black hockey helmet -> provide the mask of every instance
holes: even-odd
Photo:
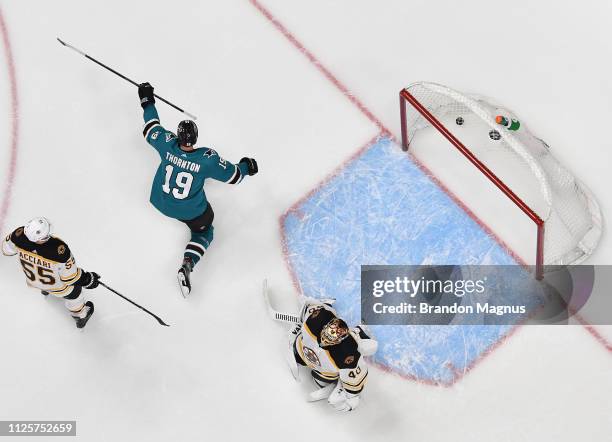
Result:
[[[193,146],[197,142],[198,134],[198,130],[197,126],[194,121],[190,120],[184,120],[179,123],[177,131],[177,137],[180,145],[187,146]]]

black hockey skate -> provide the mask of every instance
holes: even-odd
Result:
[[[184,298],[187,298],[191,291],[190,275],[193,269],[193,261],[189,258],[185,258],[181,267],[178,272],[177,276],[180,289],[182,294]]]
[[[74,317],[74,318],[76,322],[76,327],[80,329],[84,328],[94,312],[94,306],[93,302],[89,301],[87,301],[85,305],[85,307],[89,307],[89,309],[85,317],[84,318],[80,318]]]

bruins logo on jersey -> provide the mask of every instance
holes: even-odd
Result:
[[[59,255],[61,255],[65,254],[66,250],[66,249],[65,245],[60,245],[57,250]]]
[[[15,231],[15,235],[18,237],[19,237],[23,234],[24,230],[22,227],[20,228],[19,228]]]
[[[303,349],[303,353],[308,362],[312,364],[317,366],[321,366],[320,360],[316,354],[313,350],[309,348],[304,346]]]
[[[347,356],[344,361],[345,364],[347,365],[351,365],[354,361],[355,360],[354,356],[350,355],[352,356]]]

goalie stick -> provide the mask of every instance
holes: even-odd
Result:
[[[277,311],[272,307],[269,296],[267,279],[264,279],[263,284],[263,296],[267,307],[268,313],[272,320],[292,324],[301,324],[301,321],[298,315],[282,312]]]
[[[269,295],[267,279],[264,279],[263,284],[263,295],[269,315],[273,321],[288,323],[293,325],[297,324],[301,324],[300,318],[296,315],[277,311],[272,307]],[[305,399],[309,402],[316,402],[322,400],[327,399],[333,390],[334,385],[330,385],[330,386],[310,392]],[[288,356],[288,362],[291,368],[291,364],[290,360],[293,360],[293,364],[295,367],[296,371],[295,373],[291,370],[295,380],[299,382],[300,381],[299,374],[299,369],[293,358],[293,351]]]
[[[296,324],[303,324],[299,316],[299,315],[278,311],[274,309],[271,303],[269,295],[267,279],[264,279],[263,284],[263,295],[269,315],[272,320],[295,325]],[[376,353],[378,346],[377,340],[371,339],[361,339],[358,334],[351,330],[349,331],[357,343],[360,353],[364,356],[370,356]],[[330,301],[334,301],[332,298]]]

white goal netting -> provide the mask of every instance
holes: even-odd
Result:
[[[447,87],[433,83],[419,82],[408,86],[405,90],[413,97],[526,205],[534,213],[544,221],[544,242],[538,253],[542,253],[544,266],[578,264],[595,250],[602,232],[602,216],[596,200],[588,188],[570,173],[553,155],[549,146],[542,140],[532,134],[522,120],[519,130],[511,131],[497,123],[494,117],[501,115],[516,118],[514,113],[484,97],[464,95]],[[431,127],[430,123],[413,104],[405,103],[405,124],[409,142],[421,130]]]

